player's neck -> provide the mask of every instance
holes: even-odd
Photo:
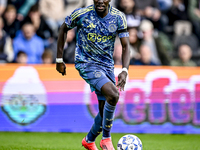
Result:
[[[101,17],[102,19],[103,17],[104,19],[105,15],[106,17],[109,12],[109,8],[107,8],[104,12],[100,12],[96,11],[97,15]]]

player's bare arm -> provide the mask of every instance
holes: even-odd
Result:
[[[64,64],[62,57],[63,59],[63,51],[65,42],[67,37],[67,33],[68,29],[65,23],[63,23],[60,28],[58,37],[57,46],[57,51],[56,66],[56,70],[64,76],[65,74],[66,76],[66,67],[65,62]]]
[[[128,37],[122,37],[124,38],[120,38],[120,39],[122,46],[122,66],[123,70],[122,71],[118,76],[118,82],[117,87],[121,90],[119,91],[123,90],[124,92],[124,88],[126,83],[126,79],[128,74],[128,70],[130,62],[130,55],[129,42]]]

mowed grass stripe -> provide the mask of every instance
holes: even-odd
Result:
[[[81,146],[81,142],[86,133],[38,133],[26,132],[28,133],[20,132],[0,132],[0,150],[83,150],[85,149]],[[143,144],[143,150],[200,150],[200,135],[178,135],[158,134],[134,134],[140,138]],[[117,148],[117,143],[120,138],[126,134],[122,133],[118,134],[119,133],[113,133],[112,136],[112,140],[116,150]],[[101,136],[99,136],[96,141],[96,146],[100,149],[99,143],[101,139]]]

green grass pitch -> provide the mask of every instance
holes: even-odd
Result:
[[[84,149],[81,145],[82,138],[87,134],[85,133],[33,133],[29,132],[25,133],[23,132],[0,132],[0,150],[84,150]],[[140,138],[143,144],[143,150],[200,150],[200,135],[178,135],[158,134],[134,134]],[[125,134],[121,134],[113,133],[112,136],[112,140],[115,147],[116,148],[118,140]],[[97,144],[98,149],[100,149],[99,143],[101,138],[101,136],[99,136],[96,141],[96,146]]]

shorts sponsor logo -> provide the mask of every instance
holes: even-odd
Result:
[[[101,77],[101,72],[97,71],[99,72],[95,72],[95,77],[97,78]]]

